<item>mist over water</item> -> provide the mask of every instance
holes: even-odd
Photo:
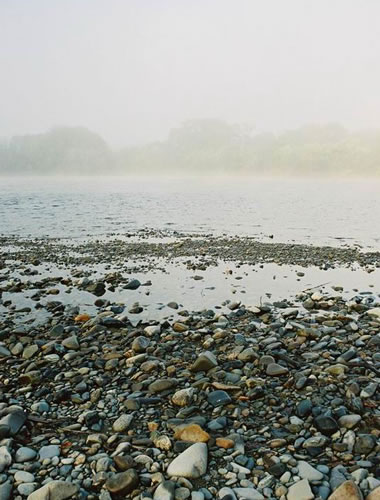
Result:
[[[254,237],[264,241],[333,245],[337,246],[358,244],[365,248],[380,249],[377,219],[380,212],[380,181],[368,181],[360,180],[348,181],[336,180],[330,181],[294,179],[210,178],[158,178],[102,177],[98,178],[78,177],[48,178],[39,177],[35,178],[3,178],[0,188],[0,197],[2,201],[0,208],[0,234],[36,237],[78,238],[119,236],[145,229],[154,229],[170,235],[177,231],[189,234],[238,235]]]

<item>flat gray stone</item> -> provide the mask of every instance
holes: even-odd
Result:
[[[239,499],[254,500],[264,500],[264,496],[254,488],[234,488],[233,490],[236,495]]]
[[[322,473],[310,465],[308,462],[304,461],[299,461],[298,464],[298,474],[302,479],[306,479],[309,481],[321,481],[324,477]]]
[[[49,458],[57,457],[60,456],[60,446],[58,445],[48,445],[46,446],[41,447],[39,453],[39,459],[42,460]]]
[[[287,496],[287,500],[313,500],[315,497],[310,487],[309,483],[307,479],[302,480],[297,482],[289,487]]]
[[[52,481],[30,494],[27,498],[27,500],[64,500],[73,497],[79,491],[79,487],[75,484],[64,481]]]

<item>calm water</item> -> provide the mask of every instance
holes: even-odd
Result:
[[[367,248],[380,249],[380,181],[368,181],[272,180],[241,178],[215,179],[205,178],[192,179],[118,178],[10,178],[0,177],[0,234],[39,237],[71,237],[78,238],[134,232],[144,228],[195,233],[204,233],[254,236],[264,241],[273,233],[275,242],[295,242],[336,245],[359,244]]]

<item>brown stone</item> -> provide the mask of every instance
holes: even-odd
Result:
[[[191,442],[195,443],[202,442],[206,442],[210,440],[210,435],[206,432],[197,424],[189,424],[191,425],[182,426],[175,429],[174,438],[179,440]]]
[[[178,333],[185,332],[189,329],[188,328],[185,324],[179,322],[175,322],[172,327],[175,332],[180,332]]]
[[[139,482],[139,477],[137,472],[133,469],[126,470],[128,471],[115,474],[107,480],[105,485],[108,491],[119,495],[123,494],[127,494],[131,492],[138,486]]]
[[[366,498],[366,500],[380,500],[380,486],[379,486],[372,491],[369,494]]]
[[[220,437],[216,439],[216,445],[221,448],[228,449],[232,448],[235,446],[235,442],[231,439],[223,438]]]
[[[330,496],[327,500],[363,500],[362,494],[358,486],[352,481],[346,481],[340,485]]]
[[[121,471],[125,471],[132,468],[136,465],[133,458],[129,455],[118,455],[114,457],[114,461],[117,469]]]

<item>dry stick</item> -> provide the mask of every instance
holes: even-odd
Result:
[[[308,288],[307,288],[301,291],[304,292],[309,291],[314,289],[317,288],[324,286],[331,283],[331,281],[327,282]]]

